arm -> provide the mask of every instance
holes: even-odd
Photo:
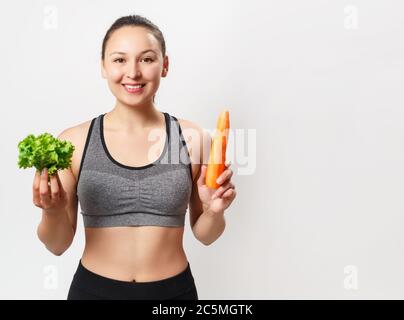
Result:
[[[224,216],[224,212],[236,195],[232,185],[229,180],[231,176],[231,170],[227,169],[221,176],[225,178],[218,190],[211,189],[205,185],[205,179],[206,167],[200,164],[199,169],[194,181],[192,191],[190,202],[190,218],[191,226],[194,236],[202,243],[206,245],[210,245],[219,238],[224,231],[226,225]],[[200,163],[204,164],[208,163],[211,140],[209,133],[200,129],[199,128],[202,139],[200,157]],[[218,199],[212,200],[212,194],[218,195]]]
[[[37,172],[33,187],[34,201],[33,201],[36,206],[42,209],[42,218],[37,228],[37,236],[49,251],[58,256],[64,253],[72,243],[76,229],[78,201],[76,193],[76,180],[72,172],[71,167],[63,170],[58,171],[56,175],[51,178],[51,185],[49,189],[48,182],[47,171],[44,175]],[[72,141],[71,136],[67,134],[67,129],[57,138]]]
[[[72,226],[68,217],[68,213],[65,209],[55,212],[50,212],[44,209],[42,211],[42,218],[40,224],[38,225],[37,232],[38,237],[47,249],[55,255],[59,256],[65,252],[71,244],[73,240],[75,232]]]
[[[195,210],[191,215],[193,216],[198,215],[198,217],[192,228],[193,234],[199,241],[205,245],[209,245],[216,241],[221,235],[225,229],[225,223],[224,212],[218,214],[214,213],[207,208],[203,212],[199,214],[195,214]]]

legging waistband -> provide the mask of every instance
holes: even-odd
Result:
[[[191,270],[189,261],[185,270],[178,274],[168,278],[160,280],[147,282],[132,282],[113,279],[102,276],[91,271],[84,267],[80,259],[79,264],[73,279],[71,286],[76,287],[91,294],[101,297],[115,299],[169,299],[182,294],[190,290],[195,287],[194,279]]]

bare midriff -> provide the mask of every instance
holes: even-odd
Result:
[[[184,227],[135,226],[128,227],[85,228],[86,244],[81,261],[84,267],[92,272],[107,278],[123,281],[134,282],[146,282],[162,280],[177,275],[186,269],[188,261],[182,245],[183,237]]]

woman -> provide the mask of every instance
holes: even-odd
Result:
[[[115,106],[111,111],[63,131],[57,138],[71,141],[75,147],[71,167],[58,172],[48,184],[47,170],[36,174],[33,189],[33,203],[42,209],[42,219],[38,227],[38,237],[53,254],[60,255],[71,245],[76,230],[78,202],[81,206],[85,230],[85,248],[69,290],[67,299],[199,299],[189,263],[182,245],[186,209],[189,205],[190,223],[194,235],[202,244],[209,245],[219,237],[225,228],[224,213],[236,196],[235,186],[231,181],[232,171],[227,163],[217,190],[208,188],[204,183],[207,158],[211,139],[200,126],[156,109],[154,98],[159,86],[161,77],[167,77],[169,62],[166,52],[164,37],[158,27],[144,17],[135,15],[123,17],[115,21],[105,35],[102,47],[101,62],[102,75],[108,82],[109,88],[116,98]],[[158,142],[151,143],[151,136],[156,138],[156,132],[160,133]]]

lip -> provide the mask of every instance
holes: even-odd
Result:
[[[144,84],[144,86],[140,88],[132,89],[127,88],[126,85],[140,85],[138,84],[122,84],[122,85],[126,91],[127,92],[131,94],[135,94],[143,92],[144,88],[146,84]]]

